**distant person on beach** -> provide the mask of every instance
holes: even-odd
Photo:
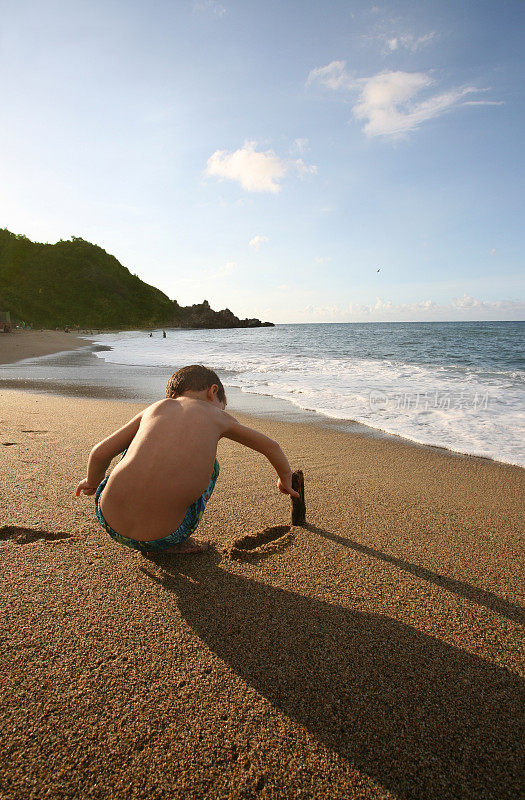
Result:
[[[77,485],[76,494],[95,495],[96,515],[102,526],[115,541],[145,553],[191,553],[206,550],[210,542],[200,542],[192,538],[214,488],[219,472],[216,451],[219,440],[224,437],[264,454],[278,473],[278,490],[293,497],[300,497],[292,487],[292,472],[288,461],[278,443],[259,432],[243,425],[225,411],[226,399],[224,387],[215,372],[201,365],[191,365],[178,370],[168,381],[165,399],[152,404],[121,428],[95,446],[89,456],[86,478]],[[112,459],[121,452],[123,456],[108,478],[104,476]]]

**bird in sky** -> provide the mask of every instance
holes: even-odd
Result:
[[[378,270],[377,268],[377,273],[381,272],[380,271],[380,267]]]

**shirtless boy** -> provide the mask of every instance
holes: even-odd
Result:
[[[101,524],[114,540],[142,552],[184,553],[201,552],[209,547],[209,542],[199,542],[191,537],[201,518],[206,504],[212,493],[219,471],[216,453],[218,441],[225,436],[265,455],[278,473],[278,487],[281,492],[296,497],[300,496],[292,488],[290,465],[278,443],[253,429],[242,425],[225,411],[226,399],[224,388],[216,373],[200,365],[191,365],[178,370],[168,381],[165,399],[151,405],[93,448],[89,457],[86,478],[79,483],[75,494],[95,495],[96,514]],[[122,457],[107,479],[104,475],[112,459],[122,452]]]

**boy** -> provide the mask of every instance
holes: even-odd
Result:
[[[155,403],[134,417],[131,421],[95,446],[89,456],[86,478],[79,483],[75,494],[95,495],[96,514],[101,524],[113,539],[141,552],[186,553],[200,552],[209,548],[209,542],[199,542],[190,538],[202,516],[206,503],[211,495],[219,472],[216,452],[219,439],[226,437],[264,454],[278,473],[278,490],[294,497],[300,496],[292,488],[289,462],[277,442],[258,432],[241,424],[224,411],[226,404],[224,387],[215,372],[200,365],[191,365],[178,370],[167,383],[166,399]],[[104,477],[111,460],[122,451],[123,456],[108,478]]]

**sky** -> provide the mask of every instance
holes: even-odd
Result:
[[[360,0],[148,0],[0,0],[0,226],[43,243],[79,236],[104,248],[129,269],[185,306],[207,299],[213,308],[279,323],[347,321],[525,319],[523,194],[524,62],[525,3],[521,0],[406,0],[373,3]]]

